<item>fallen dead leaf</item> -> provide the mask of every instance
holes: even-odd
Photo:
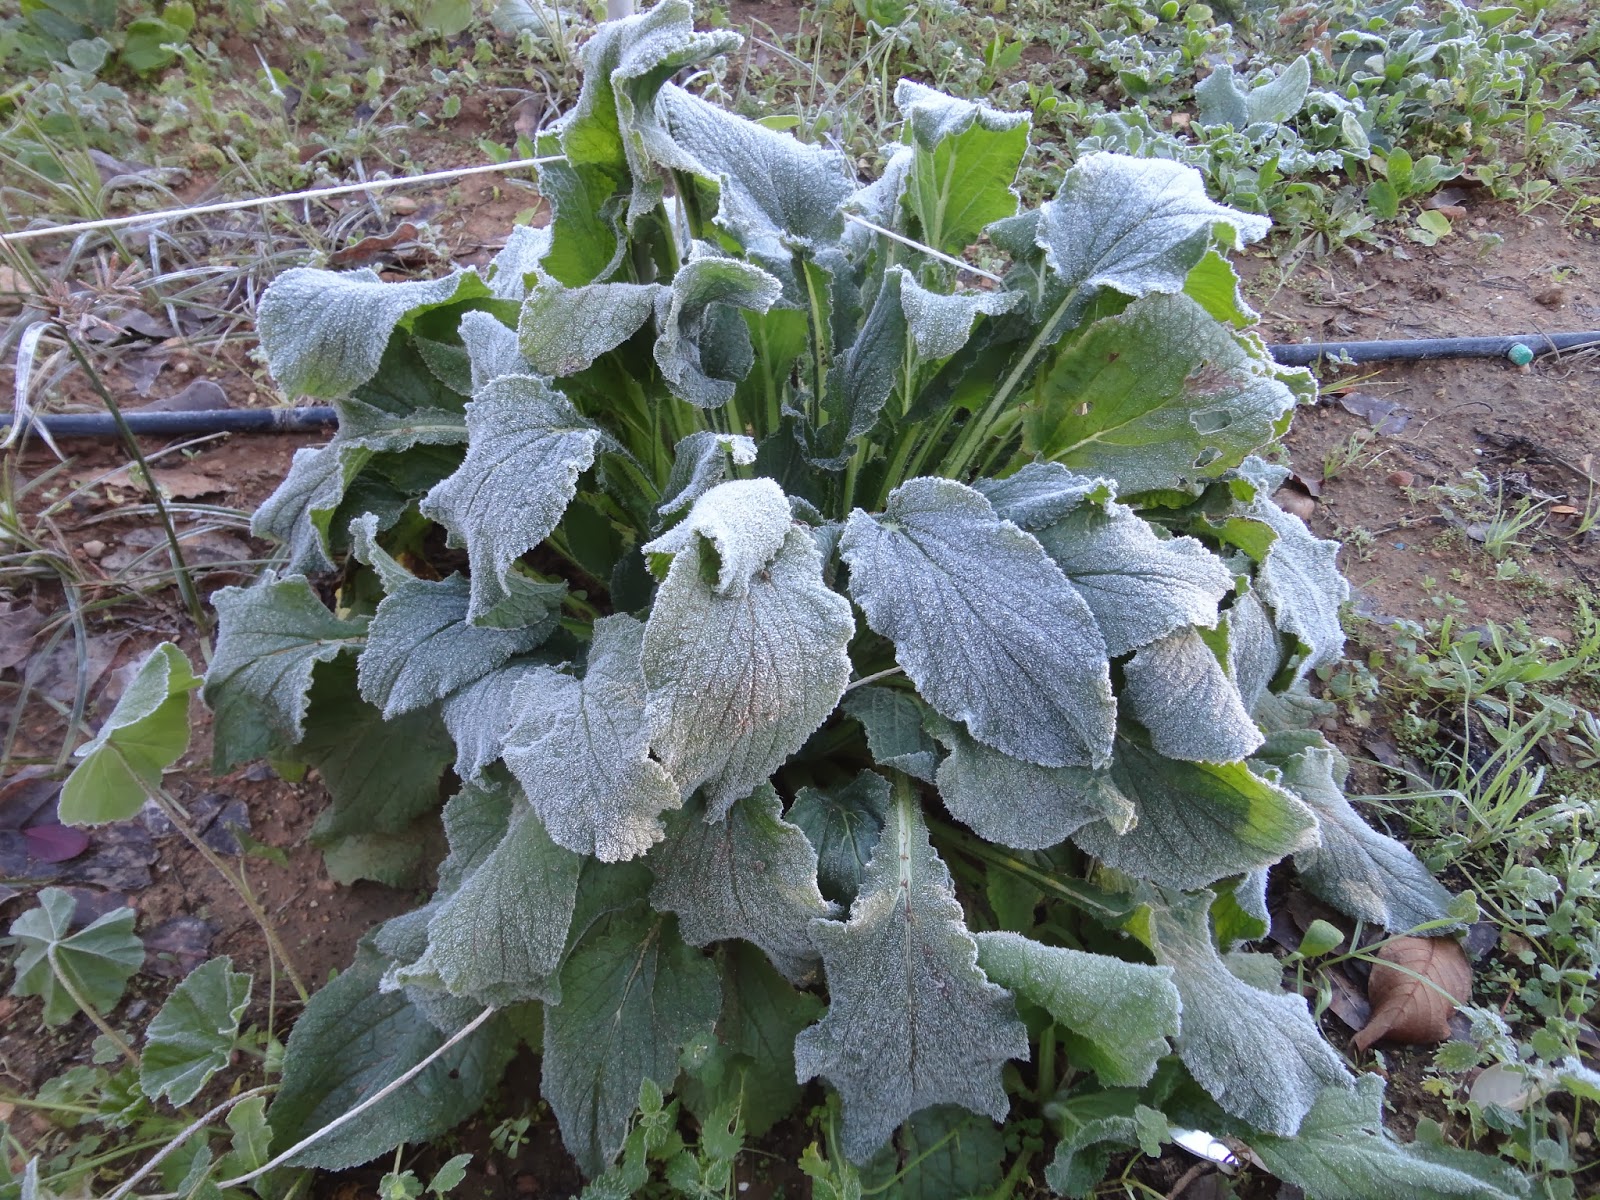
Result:
[[[1367,419],[1373,430],[1382,435],[1394,435],[1404,430],[1412,416],[1410,411],[1399,404],[1365,392],[1352,391],[1338,394],[1338,403],[1348,412]]]
[[[1293,487],[1286,487],[1279,490],[1273,498],[1278,507],[1304,521],[1310,521],[1317,507],[1315,499],[1305,492]]]
[[[388,253],[405,244],[416,242],[419,235],[418,225],[406,220],[386,235],[367,236],[353,245],[334,252],[329,258],[330,264],[337,267],[347,267],[365,264]]]
[[[170,499],[188,499],[229,492],[232,485],[191,467],[155,468],[150,471],[163,497]],[[134,478],[130,467],[124,467],[100,480],[99,485],[106,488],[133,490],[143,493],[146,489]],[[91,482],[89,478],[83,478],[79,484]]]
[[[1377,953],[1381,963],[1374,965],[1367,987],[1372,1008],[1371,1019],[1351,1040],[1363,1052],[1381,1039],[1410,1044],[1434,1044],[1450,1038],[1450,1018],[1456,1007],[1469,1001],[1472,983],[1472,969],[1459,943],[1449,936],[1434,938],[1401,937],[1387,944]]]
[[[0,670],[18,665],[27,657],[33,639],[44,623],[45,618],[30,605],[22,604],[17,606],[0,609]]]

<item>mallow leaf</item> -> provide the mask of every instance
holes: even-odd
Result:
[[[467,617],[477,622],[508,598],[513,563],[553,531],[576,491],[577,477],[592,464],[602,432],[580,416],[564,396],[533,376],[507,376],[487,384],[468,405],[469,451],[459,470],[431,490],[420,505],[424,515],[445,525],[453,545],[466,545],[471,569],[471,601]]]
[[[507,735],[517,719],[513,700],[520,682],[550,665],[535,658],[510,659],[505,665],[454,692],[444,700],[441,709],[442,718],[456,746],[455,772],[464,782],[479,777],[502,753]]]
[[[985,496],[951,479],[916,478],[895,489],[880,517],[856,509],[848,521],[839,549],[850,568],[849,589],[873,630],[895,642],[896,657],[925,700],[946,719],[964,721],[977,737],[1015,757],[1043,765],[1101,765],[1109,758],[1115,715],[1105,643],[1088,606],[1033,536],[998,518]]]
[[[596,283],[568,289],[549,277],[542,279],[523,303],[519,320],[518,337],[521,352],[538,373],[558,377],[576,374],[633,336],[653,314],[658,296],[668,290],[660,284]]]
[[[1110,655],[1115,658],[1192,624],[1209,628],[1217,623],[1219,601],[1233,590],[1233,576],[1224,563],[1194,538],[1165,537],[1130,508],[1122,504],[1088,505],[1077,506],[1035,536],[1093,613]]]
[[[545,1010],[541,1092],[559,1120],[563,1143],[589,1178],[600,1174],[622,1148],[644,1079],[669,1089],[679,1072],[679,1054],[691,1040],[710,1034],[722,1004],[716,967],[698,951],[685,946],[671,917],[650,912],[641,902],[597,922],[568,957],[559,975],[563,1003]]]
[[[1019,849],[1045,849],[1056,845],[1090,822],[1104,820],[1117,828],[1126,828],[1134,820],[1134,806],[1115,789],[1101,786],[1102,773],[1081,766],[1043,767],[1011,757],[973,738],[962,725],[933,717],[928,727],[950,752],[939,766],[937,777],[939,794],[950,814],[988,841]]]
[[[670,289],[663,289],[656,299],[656,318],[660,332],[653,350],[655,361],[673,394],[703,409],[724,406],[735,395],[737,382],[750,372],[754,359],[749,329],[738,309],[766,312],[783,293],[778,279],[752,264],[704,253],[683,264],[674,276]]]
[[[905,690],[883,687],[851,687],[842,703],[843,710],[862,725],[873,760],[880,765],[904,772],[926,782],[933,782],[937,764],[937,747],[924,728],[925,710],[913,695]]]
[[[694,502],[725,479],[730,465],[748,466],[756,461],[756,444],[746,435],[726,434],[709,431],[699,431],[682,438],[674,449],[672,466],[657,512],[668,517]]]
[[[645,681],[641,658],[645,627],[629,615],[615,615],[598,619],[582,680],[542,667],[524,679],[511,698],[511,725],[505,737],[503,756],[553,840],[562,847],[612,863],[643,854],[664,836],[660,813],[681,806],[681,788],[661,765],[650,758]]]
[[[218,638],[201,697],[213,712],[213,770],[220,774],[238,763],[266,756],[277,748],[297,744],[303,735],[315,665],[365,645],[365,621],[337,617],[323,603],[304,576],[275,577],[269,573],[250,588],[228,587],[213,593],[211,601],[218,613]]]
[[[1158,754],[1142,736],[1126,731],[1118,737],[1112,766],[1099,783],[1132,803],[1137,822],[1121,834],[1109,821],[1090,822],[1071,835],[1078,846],[1118,871],[1171,888],[1189,890],[1275,863],[1287,855],[1317,845],[1318,825],[1310,808],[1288,790],[1261,777],[1241,763],[1219,765],[1178,761]]]
[[[940,360],[956,354],[969,340],[974,322],[980,316],[992,316],[1012,311],[1024,301],[1022,293],[1009,291],[977,291],[948,294],[924,289],[904,267],[896,266],[889,269],[900,277],[899,298],[912,344],[919,358],[928,361]]]
[[[1142,647],[1124,667],[1125,688],[1122,694],[1128,713],[1150,733],[1153,749],[1168,758],[1207,763],[1238,763],[1261,746],[1264,739],[1251,718],[1238,691],[1211,649],[1191,626]]]
[[[1213,894],[1204,891],[1169,906],[1159,904],[1148,909],[1147,937],[1158,964],[1171,968],[1182,1003],[1182,1030],[1176,1043],[1180,1057],[1193,1076],[1227,1113],[1269,1133],[1292,1137],[1325,1088],[1350,1089],[1353,1081],[1336,1051],[1326,1042],[1302,996],[1263,990],[1246,983],[1231,972],[1213,943],[1208,916]]]
[[[1000,1121],[1010,1106],[1000,1078],[1005,1060],[1029,1055],[1027,1033],[1007,992],[988,981],[977,965],[977,946],[965,925],[948,870],[933,849],[912,788],[902,779],[890,805],[887,822],[847,922],[814,920],[811,934],[822,956],[829,992],[829,1009],[822,1021],[800,1033],[794,1049],[798,1079],[824,1077],[838,1090],[844,1105],[843,1150],[852,1161],[865,1163],[912,1113],[936,1104],[956,1104]]]
[[[100,916],[81,930],[69,932],[77,901],[69,891],[47,886],[38,893],[38,906],[23,913],[10,925],[9,933],[15,941],[14,979],[9,994],[22,997],[39,996],[43,999],[43,1020],[48,1027],[62,1024],[80,1012],[79,1004],[62,984],[57,972],[69,979],[74,990],[102,1014],[109,1014],[120,1000],[128,979],[144,964],[144,945],[134,933],[135,912],[126,906]]]
[[[1026,464],[1015,473],[1003,479],[978,479],[971,485],[989,499],[998,516],[1030,532],[1048,528],[1082,505],[1091,504],[1110,515],[1116,492],[1115,483],[1102,477],[1078,475],[1058,463],[1035,461]]]
[[[707,559],[716,543],[698,532],[675,556],[646,625],[643,655],[651,749],[685,792],[704,786],[708,813],[714,820],[771,775],[832,712],[848,681],[851,667],[846,648],[855,628],[848,602],[824,585],[819,554],[812,539],[798,527],[789,528],[772,558],[746,578],[727,573],[728,563],[750,564],[755,558],[734,547],[771,544],[762,511],[753,508],[746,526],[727,526],[729,550],[714,564]],[[719,493],[737,485],[727,482],[698,500],[694,511],[720,509]],[[718,582],[707,582],[713,568]]]
[[[649,862],[656,876],[649,900],[655,909],[676,914],[684,940],[697,946],[739,937],[760,947],[789,981],[802,982],[812,974],[818,957],[807,930],[811,919],[834,916],[835,909],[818,891],[818,855],[803,831],[783,818],[781,802],[770,783],[764,783],[733,805],[720,821],[708,821],[700,803],[692,803],[672,819],[666,840],[650,852]]]
[[[189,693],[201,685],[182,650],[166,641],[155,647],[139,664],[132,679],[96,735],[75,752],[80,761],[63,786],[57,807],[62,823],[71,825],[98,824],[134,817],[143,806],[150,792],[160,787],[162,775],[189,747]]]
[[[1028,145],[1029,118],[1026,113],[1003,113],[984,104],[953,98],[910,80],[899,81],[894,100],[908,122],[914,152],[903,201],[916,219],[924,241],[948,254],[959,255],[991,222],[1014,215],[1019,199],[1011,186]]]
[[[1179,1035],[1181,1002],[1169,968],[1127,962],[1115,957],[1044,945],[1012,932],[978,933],[979,965],[992,981],[1043,1007],[1058,1023],[1084,1039],[1072,1056],[1091,1068],[1106,1086],[1140,1087],[1150,1081],[1160,1060],[1171,1052],[1167,1040]]]
[[[1123,494],[1166,488],[1197,490],[1201,481],[1221,474],[1278,434],[1297,400],[1271,359],[1247,346],[1188,296],[1159,294],[1137,300],[1122,313],[1097,321],[1064,347],[1044,371],[1037,388],[1038,399],[1024,421],[1024,442],[1028,450],[1082,472],[1115,478]]]
[[[1321,844],[1295,854],[1295,869],[1309,890],[1350,915],[1397,932],[1448,918],[1452,897],[1404,844],[1370,827],[1345,798],[1341,785],[1343,774],[1331,745],[1309,748],[1283,761],[1281,783],[1307,803],[1316,814],[1321,828]]]
[[[215,1074],[229,1064],[237,1035],[239,1022],[250,1000],[251,975],[233,971],[231,958],[224,956],[212,959],[193,970],[174,989],[146,1029],[146,1045],[140,1060],[139,1089],[152,1100],[164,1097],[177,1108],[189,1103]]]
[[[881,774],[863,770],[847,783],[827,788],[804,787],[799,790],[787,814],[788,821],[801,830],[813,846],[818,858],[817,877],[822,893],[831,900],[847,904],[856,898],[887,818],[891,786]]]
[[[1083,295],[1106,286],[1132,296],[1182,292],[1187,272],[1197,264],[1219,232],[1227,246],[1261,239],[1271,226],[1267,219],[1216,204],[1207,197],[1202,178],[1197,170],[1165,159],[1141,158],[1098,152],[1081,157],[1066,173],[1056,198],[1042,205],[1035,236],[1059,285]]]
[[[328,399],[347,394],[376,375],[394,327],[411,312],[490,293],[474,270],[459,270],[437,280],[386,284],[372,269],[338,272],[296,267],[277,277],[261,298],[256,323],[269,370],[284,392]]]

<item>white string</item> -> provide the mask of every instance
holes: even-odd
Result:
[[[876,224],[858,215],[846,212],[842,215],[848,220],[909,247],[915,249],[967,272],[990,280],[996,283],[1004,284],[1002,277],[971,265],[962,260]]]
[[[11,243],[40,238],[163,221],[176,218],[256,208],[276,203],[300,201],[442,181],[478,174],[511,171],[565,160],[563,156],[555,155],[443,170],[414,175],[329,186],[271,196],[211,203],[176,209],[44,227],[0,234],[0,242]]]

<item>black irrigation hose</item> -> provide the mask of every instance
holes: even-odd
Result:
[[[1279,363],[1292,366],[1310,365],[1324,358],[1358,363],[1455,358],[1507,358],[1519,344],[1529,353],[1546,353],[1600,345],[1600,331],[1452,338],[1306,343],[1270,345],[1268,349]],[[177,412],[124,412],[125,421],[133,433],[160,436],[196,435],[222,432],[277,433],[314,431],[335,424],[336,412],[329,406],[291,408],[235,409]],[[119,431],[110,413],[54,415],[30,421],[54,437],[115,437]],[[13,419],[11,414],[0,414],[0,430],[9,426]]]

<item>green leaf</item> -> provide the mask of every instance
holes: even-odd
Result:
[[[136,913],[127,906],[107,913],[76,933],[68,933],[77,902],[69,892],[48,886],[38,893],[39,906],[21,914],[9,928],[17,946],[11,995],[43,997],[43,1021],[50,1026],[61,1025],[79,1012],[79,1006],[58,977],[58,972],[102,1015],[109,1013],[120,1000],[128,979],[142,966],[145,954],[143,944],[133,932]]]
[[[1159,489],[1197,490],[1201,481],[1219,475],[1274,438],[1297,399],[1270,358],[1213,319],[1199,304],[1184,295],[1153,295],[1136,301],[1120,314],[1104,318],[1064,345],[1038,381],[1039,400],[1025,418],[1025,447],[1081,473],[1111,476],[1124,494]]]
[[[1243,296],[1239,278],[1229,260],[1214,250],[1208,250],[1197,265],[1186,276],[1183,294],[1195,301],[1215,320],[1242,329],[1254,324],[1260,317],[1248,305]]]
[[[447,1037],[402,992],[378,990],[388,960],[363,943],[351,966],[313,996],[295,1023],[287,1045],[282,1083],[269,1111],[275,1151],[281,1152],[347,1111],[437,1050]],[[498,1014],[426,1068],[415,1080],[295,1156],[290,1165],[339,1170],[363,1164],[403,1143],[423,1143],[441,1135],[478,1110],[514,1054],[517,1043],[506,1016]]]
[[[1150,733],[1153,749],[1169,758],[1208,763],[1229,763],[1243,760],[1264,742],[1238,691],[1209,646],[1191,626],[1142,647],[1124,667],[1125,688],[1122,694],[1128,713]]]
[[[1005,1060],[1028,1056],[1027,1034],[1006,991],[988,982],[977,966],[977,948],[964,923],[948,870],[932,848],[912,788],[903,781],[897,788],[883,833],[847,922],[813,921],[811,933],[823,958],[831,1003],[825,1018],[799,1035],[795,1048],[797,1075],[803,1081],[822,1075],[841,1093],[845,1117],[841,1145],[853,1162],[865,1162],[911,1114],[938,1103],[956,1104],[1001,1121],[1010,1107],[1000,1077]]]
[[[587,667],[582,681],[546,668],[537,669],[512,696],[503,756],[554,841],[572,851],[612,862],[638,857],[664,836],[660,813],[681,806],[683,793],[665,768],[649,756],[645,679],[640,657],[646,628],[631,616],[615,615],[596,621]]]
[[[560,971],[561,1005],[546,1008],[541,1090],[560,1123],[563,1143],[589,1178],[600,1174],[621,1149],[644,1079],[671,1081],[678,1075],[680,1051],[695,1038],[708,1034],[718,1018],[722,997],[714,964],[682,943],[670,917],[658,916],[637,904],[601,922],[578,945]]]
[[[505,246],[492,259],[486,274],[490,289],[496,298],[520,303],[525,299],[536,273],[553,248],[553,231],[551,227],[518,224],[511,227]],[[463,340],[467,340],[468,323],[472,316],[468,313],[463,315],[461,329]]]
[[[549,278],[539,281],[522,306],[518,329],[519,348],[538,373],[558,377],[576,374],[588,368],[597,358],[621,345],[636,333],[654,313],[658,297],[669,290],[660,284],[596,283],[570,289]]]
[[[778,532],[772,502],[758,485],[777,491],[770,481],[728,482],[700,497],[686,522],[691,530],[659,591],[646,628],[642,655],[652,751],[685,792],[704,786],[708,815],[717,818],[771,775],[831,713],[847,685],[851,667],[846,648],[856,628],[848,603],[823,583],[820,556],[811,538],[799,528],[788,527],[769,562],[759,566],[760,556]],[[719,558],[714,583],[707,580],[708,555]],[[737,506],[723,503],[730,496],[749,501]]]
[[[887,687],[851,687],[842,703],[843,710],[861,724],[874,760],[879,765],[902,771],[926,782],[932,782],[937,764],[937,746],[924,729],[925,710],[913,695],[906,691]]]
[[[1206,126],[1231,125],[1235,130],[1242,131],[1251,126],[1263,124],[1280,125],[1296,115],[1303,106],[1312,77],[1309,59],[1303,54],[1285,67],[1277,78],[1251,88],[1241,88],[1231,66],[1219,63],[1194,89],[1201,125]]]
[[[983,104],[956,99],[909,80],[898,82],[894,101],[909,124],[914,154],[903,201],[916,219],[924,241],[948,254],[959,255],[991,222],[1014,215],[1019,201],[1011,186],[1028,145],[1029,117],[1024,113],[1003,113]]]
[[[211,599],[218,615],[218,638],[201,697],[213,712],[213,770],[218,773],[302,741],[315,666],[365,644],[365,621],[338,618],[326,608],[305,577],[293,575],[280,579],[268,573],[250,588],[230,587],[214,592]]]
[[[242,1101],[228,1111],[226,1122],[232,1134],[230,1141],[230,1152],[219,1161],[217,1175],[221,1178],[228,1178],[255,1170],[269,1162],[272,1131],[266,1117],[267,1096],[254,1096]],[[258,1188],[269,1183],[275,1177],[271,1175],[257,1183]]]
[[[896,656],[924,700],[947,719],[964,721],[978,738],[1017,758],[1049,766],[1102,764],[1109,755],[1115,714],[1105,644],[1087,605],[1032,536],[999,519],[983,495],[950,479],[918,478],[896,488],[879,518],[857,509],[850,517],[839,548],[850,569],[849,589],[873,630],[895,642]]]
[[[1266,1168],[1280,1179],[1302,1188],[1309,1200],[1508,1200],[1529,1195],[1528,1180],[1513,1166],[1503,1160],[1422,1138],[1409,1145],[1396,1141],[1382,1126],[1384,1081],[1377,1075],[1363,1074],[1352,1087],[1330,1087],[1323,1090],[1301,1122],[1297,1136],[1287,1137],[1239,1131]]]
[[[1309,890],[1353,916],[1399,933],[1429,922],[1449,920],[1452,897],[1404,844],[1371,828],[1345,798],[1341,784],[1343,775],[1331,746],[1309,748],[1282,761],[1282,784],[1306,802],[1316,814],[1321,828],[1321,845],[1298,852],[1294,860],[1297,873]]]
[[[552,208],[550,249],[538,260],[538,269],[571,288],[609,277],[619,265],[627,247],[619,226],[620,213],[627,200],[626,193],[616,194],[617,177],[596,166],[575,166],[567,162],[546,160],[538,168],[540,192]]]
[[[1045,1171],[1045,1181],[1054,1194],[1085,1200],[1095,1193],[1095,1187],[1105,1176],[1113,1145],[1140,1149],[1154,1158],[1159,1152],[1159,1145],[1172,1137],[1162,1114],[1139,1103],[1141,1093],[1130,1089],[1081,1091],[1067,1100],[1054,1102],[1063,1132],[1053,1159]]]
[[[281,483],[256,511],[251,520],[252,536],[283,542],[289,551],[285,571],[290,574],[316,574],[333,570],[329,531],[335,513],[352,484],[371,456],[371,450],[337,441],[323,447],[296,449],[289,471]]]
[[[321,837],[324,866],[330,879],[343,886],[351,886],[360,881],[369,880],[394,888],[412,888],[421,881],[424,856],[427,849],[426,830],[415,821],[397,832],[347,832],[334,837]]]
[[[711,544],[717,569],[714,590],[717,597],[738,598],[748,594],[751,580],[777,555],[794,523],[789,502],[775,482],[768,478],[723,482],[697,499],[687,517],[674,528],[643,547],[645,554],[676,554],[696,549],[701,537]]]
[[[97,824],[130,818],[139,812],[151,791],[160,788],[162,775],[189,747],[189,692],[200,686],[184,653],[173,643],[160,643],[141,661],[132,679],[96,736],[75,752],[81,760],[63,786],[59,802],[60,820],[69,825]]]
[[[473,1157],[472,1153],[464,1153],[455,1156],[445,1162],[435,1173],[427,1186],[427,1190],[437,1196],[443,1196],[456,1188],[466,1178],[466,1170]]]
[[[420,506],[424,515],[446,526],[452,545],[466,545],[471,571],[471,601],[467,616],[476,623],[509,598],[513,563],[553,531],[575,493],[578,476],[591,465],[602,432],[583,419],[564,396],[532,376],[508,376],[487,384],[466,408],[470,438],[467,456],[459,470],[431,490]]]
[[[1182,1002],[1182,1029],[1176,1047],[1188,1071],[1227,1113],[1263,1130],[1291,1138],[1326,1087],[1348,1090],[1353,1082],[1337,1052],[1325,1041],[1302,996],[1263,990],[1241,980],[1230,971],[1212,941],[1208,917],[1212,893],[1202,892],[1172,907],[1154,906],[1148,912],[1149,943],[1158,963],[1170,967]]]
[[[899,1129],[898,1155],[887,1154],[862,1171],[864,1185],[885,1200],[952,1200],[957,1197],[977,1197],[993,1195],[1002,1178],[1007,1146],[1007,1134],[988,1120],[953,1106],[937,1106],[915,1114]]]
[[[825,789],[801,787],[787,814],[789,822],[803,831],[818,856],[818,880],[821,892],[830,900],[848,904],[855,899],[886,820],[890,791],[888,781],[874,771],[862,771],[846,784]]]
[[[737,382],[748,374],[754,361],[749,329],[737,308],[764,314],[783,293],[780,281],[758,267],[732,259],[703,255],[689,259],[674,275],[670,290],[665,290],[656,298],[656,318],[660,332],[653,349],[654,359],[673,394],[701,408],[719,408],[735,396]]]
[[[832,471],[844,468],[851,441],[872,430],[905,369],[908,326],[901,299],[902,271],[887,271],[865,319],[845,353],[835,361],[827,381],[827,423],[811,438],[811,458],[814,464]]]
[[[657,512],[665,518],[690,505],[725,479],[730,465],[749,466],[755,462],[757,449],[753,440],[746,436],[700,430],[680,440],[674,449],[672,466]]]
[[[803,982],[813,973],[818,957],[807,930],[811,919],[834,916],[836,907],[823,899],[818,887],[818,855],[802,830],[783,819],[781,801],[770,783],[762,783],[749,795],[736,802],[720,821],[708,821],[701,805],[695,801],[672,819],[666,840],[651,851],[649,861],[656,878],[649,897],[652,908],[676,914],[684,940],[695,947],[730,938],[741,938],[761,948],[790,982]]]
[[[162,69],[174,61],[177,52],[167,47],[175,44],[180,46],[187,41],[189,29],[166,18],[164,12],[162,17],[149,16],[139,17],[129,23],[123,34],[123,44],[118,56],[119,62],[134,72],[143,75]],[[167,5],[169,11],[179,6]]]
[[[1084,1038],[1078,1057],[1108,1086],[1142,1087],[1152,1079],[1158,1062],[1171,1051],[1167,1040],[1179,1035],[1180,999],[1170,969],[1126,962],[1117,958],[1040,944],[1012,932],[978,933],[979,965],[992,981],[1043,1007],[1056,1022]]]
[[[251,975],[233,971],[230,957],[218,957],[196,968],[174,989],[146,1030],[146,1046],[140,1060],[140,1089],[152,1100],[165,1096],[176,1108],[188,1104],[217,1072],[228,1066],[241,1018],[250,1000]]]
[[[974,323],[979,316],[994,316],[1016,310],[1025,299],[1023,293],[1008,291],[980,291],[945,294],[924,289],[906,268],[895,266],[889,270],[900,278],[899,298],[912,343],[918,356],[925,361],[943,360],[957,353],[969,341]]]
[[[1245,764],[1219,765],[1183,762],[1159,755],[1138,736],[1124,732],[1117,738],[1115,758],[1101,785],[1118,791],[1135,809],[1137,823],[1120,835],[1109,822],[1099,821],[1084,826],[1071,836],[1079,847],[1116,870],[1172,888],[1188,890],[1272,864],[1289,854],[1316,845],[1318,830],[1313,812],[1289,791],[1253,773]]]
[[[296,267],[277,277],[261,299],[256,322],[269,370],[284,392],[328,399],[347,394],[376,375],[393,331],[406,317],[426,309],[490,294],[474,270],[460,270],[437,280],[386,284],[372,269],[338,272]]]

